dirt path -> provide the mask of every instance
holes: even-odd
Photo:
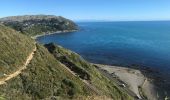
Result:
[[[30,63],[33,57],[36,50],[37,50],[36,45],[35,48],[33,50],[27,58],[27,59],[23,66],[19,66],[21,67],[15,72],[5,76],[5,78],[1,79],[0,80],[0,85],[6,84],[6,80],[7,81],[19,75],[22,71],[26,69],[28,64]]]

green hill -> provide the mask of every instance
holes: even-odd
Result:
[[[0,82],[5,78],[19,69],[25,62],[30,53],[33,51],[35,46],[37,48],[30,62],[22,72],[18,75],[10,80],[6,81],[6,84],[0,84],[0,99],[13,100],[37,100],[41,99],[48,100],[61,100],[74,99],[83,100],[87,98],[93,97],[104,98],[102,97],[111,98],[114,100],[133,100],[128,94],[124,92],[116,86],[114,82],[105,77],[92,65],[86,61],[81,57],[77,54],[69,50],[65,49],[60,46],[52,44],[47,44],[44,46],[40,44],[34,44],[35,41],[30,38],[0,24],[0,41],[1,45],[0,50],[2,52],[0,55],[0,71],[1,73]],[[3,76],[5,72],[8,75]]]
[[[3,77],[4,74],[6,74],[16,71],[18,67],[24,63],[28,56],[30,52],[31,54],[33,47],[34,49],[34,40],[31,39],[26,36],[19,33],[9,28],[2,25],[0,25],[0,77]]]
[[[14,16],[2,18],[0,19],[0,23],[2,23],[7,26],[8,26],[16,30],[21,32],[22,33],[27,35],[32,36],[38,35],[51,33],[59,31],[70,31],[77,30],[77,25],[72,21],[68,19],[64,18],[60,16],[48,15],[27,15],[23,16]]]

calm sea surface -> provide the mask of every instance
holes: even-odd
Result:
[[[170,72],[170,22],[89,22],[84,23],[78,23],[79,27],[80,27],[80,31],[71,33],[57,34],[46,36],[45,36],[38,38],[38,41],[42,43],[47,43],[54,42],[64,47],[72,50],[78,53],[86,59],[92,62],[98,63],[109,64],[137,64],[151,67],[158,68],[165,71],[169,70]]]
[[[53,42],[58,44],[64,47],[72,50],[78,53],[82,56],[87,60],[91,62],[98,63],[116,65],[132,65],[136,64],[137,65],[146,66],[158,70],[166,76],[169,81],[170,73],[170,21],[147,21],[145,22],[87,22],[77,23],[81,29],[77,32],[67,33],[50,35],[48,36],[39,37],[37,40],[42,43],[48,43]]]

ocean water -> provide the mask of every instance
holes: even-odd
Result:
[[[80,30],[76,32],[57,34],[55,34],[47,36],[39,37],[37,40],[42,43],[48,43],[53,42],[58,44],[64,47],[72,50],[78,53],[82,56],[87,60],[91,62],[96,63],[115,65],[124,65],[128,66],[136,64],[134,65],[146,66],[157,70],[166,77],[166,81],[170,79],[170,21],[136,21],[132,22],[85,22],[77,23],[79,26]]]
[[[58,44],[64,47],[72,50],[78,53],[84,57],[86,59],[92,62],[98,63],[109,64],[125,64],[129,65],[134,64],[147,66],[156,68],[160,69],[164,71],[170,70],[170,22],[164,22],[166,21],[162,22],[86,22],[78,23],[80,30],[77,32],[58,34],[51,35],[38,38],[38,41],[42,43],[48,43],[53,42]]]

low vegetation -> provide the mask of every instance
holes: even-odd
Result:
[[[24,100],[35,99],[35,100],[39,99],[52,98],[75,98],[78,96],[85,95],[89,95],[91,94],[89,90],[87,93],[87,90],[84,85],[82,81],[77,77],[74,76],[63,67],[60,62],[55,59],[43,46],[37,45],[37,50],[31,62],[27,67],[27,69],[23,71],[21,75],[12,80],[8,81],[7,85],[4,85],[0,86],[0,94],[4,94],[7,99],[19,100],[24,98]]]
[[[81,57],[77,54],[60,46],[52,44],[48,44],[44,46],[37,43],[36,45],[37,49],[35,53],[33,58],[25,70],[19,75],[11,80],[7,81],[7,84],[0,85],[0,99],[15,100],[36,100],[43,99],[47,100],[56,99],[58,100],[77,99],[94,97],[99,98],[100,96],[103,98],[107,97],[116,100],[132,100],[132,98],[126,93],[117,87],[114,82],[110,80],[104,76],[92,65],[86,61]],[[6,62],[1,64],[0,68],[1,73],[10,73],[13,71],[17,70],[17,66],[19,66],[23,64],[29,54],[33,50],[34,46],[34,40],[30,39],[30,38],[2,25],[0,27],[0,36],[1,34],[0,40],[1,46],[0,50],[2,53],[0,56],[1,61]],[[98,94],[88,87],[93,85],[100,94]],[[72,70],[76,75],[70,72],[68,69]],[[89,85],[84,82],[85,80]]]
[[[3,77],[5,73],[6,74],[13,72],[16,70],[25,63],[26,60],[28,55],[31,53],[34,47],[34,40],[31,39],[9,28],[2,25],[0,25],[0,77]]]
[[[56,45],[52,43],[48,44],[46,44],[45,47],[48,48],[49,52],[53,54],[55,58],[65,65],[70,69],[76,73],[79,77],[85,80],[88,80],[91,84],[92,85],[96,87],[102,94],[102,95],[106,95],[115,99],[116,100],[120,100],[118,99],[123,98],[127,100],[131,98],[125,93],[118,88],[114,83],[114,82],[108,79],[101,74],[95,67],[86,61],[81,57],[77,54],[60,46]],[[70,62],[71,64],[71,65],[69,64]]]

